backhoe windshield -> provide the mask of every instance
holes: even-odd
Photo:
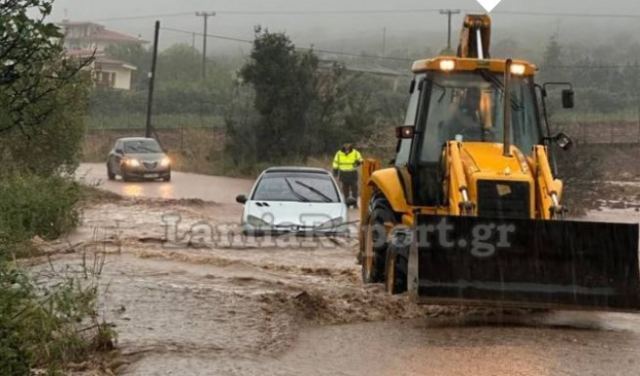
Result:
[[[447,141],[456,140],[467,142],[489,142],[502,143],[504,130],[503,111],[504,88],[502,75],[483,71],[463,72],[452,74],[435,74],[426,83],[432,92],[428,99],[428,117],[422,145],[421,160],[425,162],[434,162],[439,160],[443,146]],[[511,106],[512,110],[511,135],[511,142],[527,155],[532,152],[532,147],[540,141],[540,131],[537,121],[535,102],[530,77],[513,77],[511,84]]]

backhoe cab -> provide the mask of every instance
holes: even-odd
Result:
[[[369,160],[363,165],[360,245],[363,280],[369,283],[384,282],[390,293],[409,291],[412,296],[425,303],[480,304],[510,306],[620,310],[640,309],[640,290],[638,266],[638,226],[566,221],[562,204],[563,186],[550,163],[550,148],[552,141],[565,150],[571,146],[571,140],[565,134],[551,135],[546,117],[546,87],[535,84],[536,66],[525,61],[489,58],[490,17],[472,15],[465,18],[457,56],[444,56],[417,61],[412,66],[414,77],[405,125],[397,128],[398,144],[394,167],[382,169],[378,161]],[[563,84],[570,88],[563,92],[564,108],[573,108],[573,92],[570,84]]]

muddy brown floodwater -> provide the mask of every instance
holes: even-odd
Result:
[[[293,241],[261,244],[228,235],[236,233],[242,207],[233,203],[233,195],[248,191],[249,181],[175,174],[171,195],[156,194],[158,182],[140,186],[152,198],[133,197],[94,203],[84,209],[81,226],[67,240],[49,245],[50,260],[35,268],[77,268],[85,255],[107,254],[100,280],[100,312],[116,326],[125,365],[117,371],[127,375],[576,375],[640,375],[640,315],[611,313],[531,312],[416,306],[404,298],[385,295],[381,286],[362,286],[355,258],[355,244],[346,239],[320,244],[310,241],[299,244]],[[639,222],[638,212],[633,208],[603,209],[588,214],[593,219]],[[103,186],[126,197],[131,185],[117,181]],[[178,223],[177,234],[167,230],[167,223]]]

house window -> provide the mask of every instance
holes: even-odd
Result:
[[[109,88],[113,88],[115,83],[115,73],[113,72],[96,72],[97,79],[96,82],[97,86]]]

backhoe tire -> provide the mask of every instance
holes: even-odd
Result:
[[[408,247],[395,245],[393,240],[386,251],[385,276],[385,288],[388,293],[393,295],[397,294],[401,294],[407,291],[408,254]]]
[[[362,259],[362,277],[364,283],[381,283],[385,281],[385,274],[386,256],[388,245],[388,233],[398,222],[387,201],[383,199],[374,199],[371,204],[372,209],[368,218],[364,236],[364,243]]]

